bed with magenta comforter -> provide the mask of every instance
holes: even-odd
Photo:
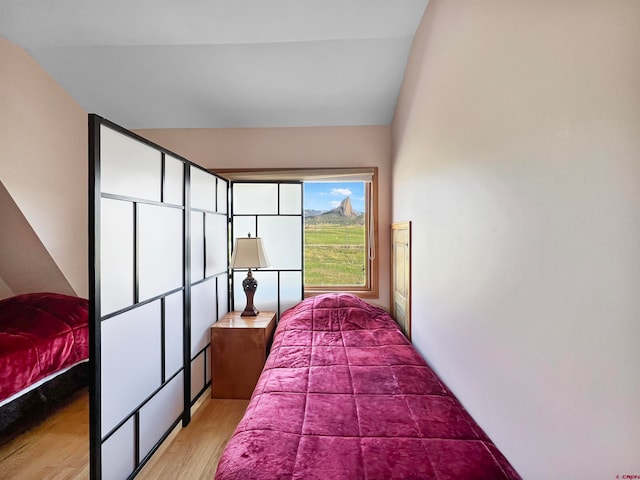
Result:
[[[272,349],[245,414],[223,453],[215,476],[216,480],[287,479],[356,480],[423,479],[446,480],[487,480],[520,479],[517,473],[401,333],[393,319],[384,311],[348,294],[334,294],[309,298],[283,314],[275,333]]]
[[[18,416],[29,413],[29,408],[42,410],[51,397],[63,394],[77,386],[72,384],[87,376],[75,368],[88,360],[89,347],[88,336],[88,301],[81,298],[51,293],[32,293],[17,296],[0,301],[0,431],[16,421]],[[66,372],[70,373],[56,382],[52,381]]]

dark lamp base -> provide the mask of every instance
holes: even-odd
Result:
[[[251,269],[249,269],[247,276],[243,281],[243,289],[246,295],[247,300],[245,309],[241,314],[241,316],[257,316],[259,312],[257,308],[255,308],[253,301],[258,282],[252,275]]]
[[[241,313],[241,317],[250,316],[256,316],[260,313],[259,312],[255,307],[252,309],[246,307],[244,311]]]

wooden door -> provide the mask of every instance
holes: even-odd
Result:
[[[392,223],[392,287],[391,312],[406,337],[411,340],[411,231],[411,222]]]

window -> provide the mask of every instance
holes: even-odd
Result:
[[[303,183],[304,227],[304,283],[306,288],[331,288],[335,287],[360,288],[367,286],[368,256],[366,226],[367,210],[365,182],[341,182],[309,181]]]
[[[351,292],[366,298],[376,298],[378,294],[378,261],[375,249],[377,242],[377,168],[346,168],[342,169],[298,169],[276,170],[272,169],[244,171],[238,170],[216,170],[215,173],[236,181],[262,181],[274,182],[295,180],[303,182],[303,199],[304,225],[303,229],[304,291],[306,297],[326,292],[337,291]]]

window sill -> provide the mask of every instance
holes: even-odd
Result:
[[[349,288],[345,286],[344,288],[339,287],[327,288],[320,287],[304,288],[304,298],[307,298],[323,294],[332,293],[348,293],[353,294],[361,298],[378,298],[379,296],[377,289],[372,289],[364,287],[360,288]]]

